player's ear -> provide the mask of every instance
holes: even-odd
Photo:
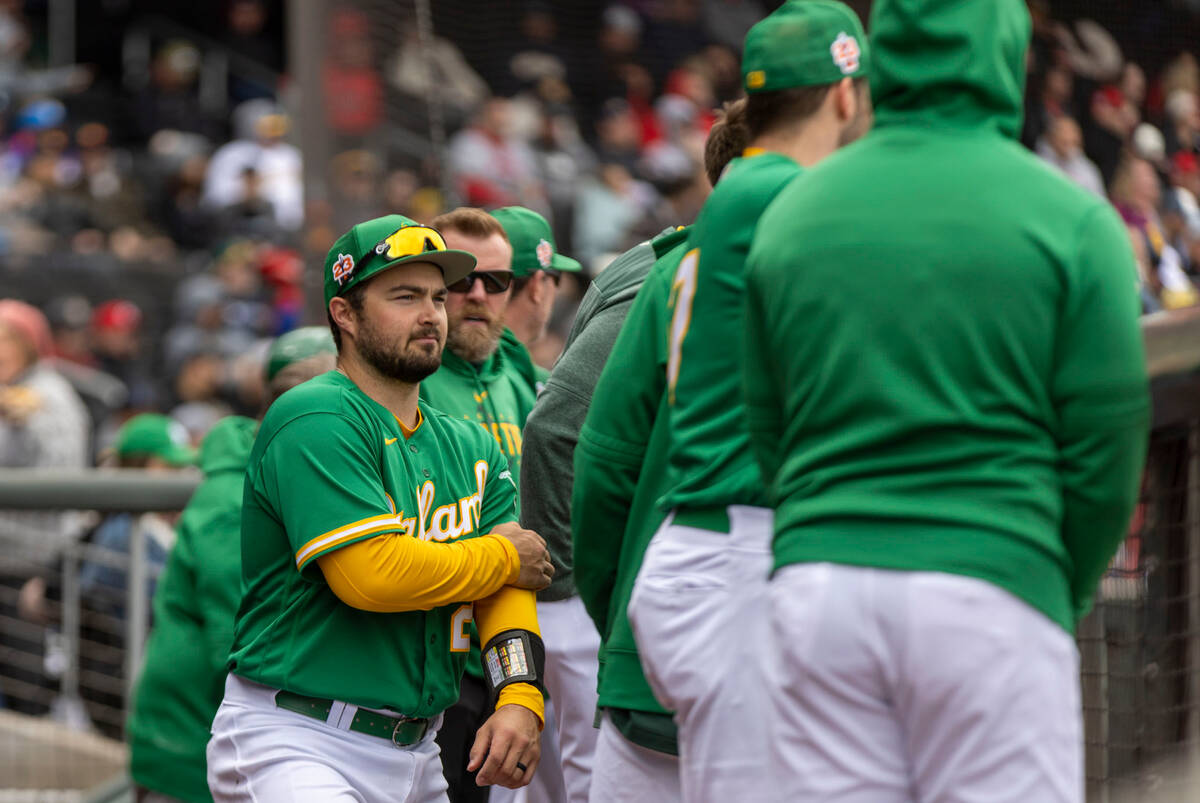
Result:
[[[835,107],[839,123],[844,124],[854,119],[858,111],[858,105],[860,101],[853,79],[848,76],[837,82],[833,88]]]
[[[352,338],[356,338],[358,319],[352,306],[344,297],[335,296],[330,300],[329,313],[336,324],[340,327],[344,334],[348,334]]]

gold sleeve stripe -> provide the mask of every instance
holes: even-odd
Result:
[[[365,535],[391,531],[403,531],[403,522],[399,516],[393,514],[373,517],[361,520],[330,531],[310,540],[296,554],[296,564],[301,570],[307,562],[319,554],[352,539]]]

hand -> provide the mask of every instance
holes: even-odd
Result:
[[[520,574],[514,585],[520,588],[537,591],[549,585],[554,572],[544,540],[536,532],[522,528],[515,523],[506,523],[493,528],[492,532],[505,538],[513,544],[517,551],[520,563]]]
[[[41,397],[36,391],[21,385],[13,385],[0,389],[0,416],[15,425],[20,426],[25,424],[32,415],[41,408]]]
[[[508,704],[499,707],[479,729],[469,755],[468,771],[479,769],[475,783],[480,786],[496,784],[513,790],[529,784],[540,760],[540,738],[538,717],[530,710],[520,705]],[[518,762],[524,765],[524,771],[516,766]]]

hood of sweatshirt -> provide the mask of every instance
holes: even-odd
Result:
[[[244,471],[248,463],[259,422],[251,418],[240,416],[229,416],[222,419],[212,428],[203,441],[200,451],[200,466],[206,476],[225,471]]]
[[[873,60],[870,82],[877,129],[896,124],[990,130],[1010,138],[1018,137],[1022,125],[1025,61],[1031,33],[1031,21],[1024,0],[876,0],[869,20]]]

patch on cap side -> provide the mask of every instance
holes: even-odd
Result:
[[[856,38],[841,31],[829,48],[834,62],[845,76],[858,70],[861,54],[861,50]]]
[[[337,259],[331,267],[332,275],[339,287],[343,286],[346,280],[352,275],[355,265],[354,259],[351,255],[339,253]]]

